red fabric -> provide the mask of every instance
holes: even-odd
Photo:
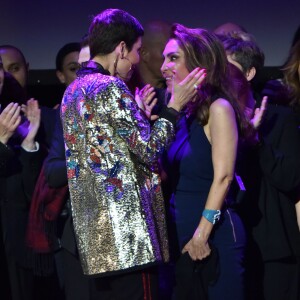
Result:
[[[44,172],[44,166],[43,166],[36,184],[31,203],[28,223],[26,241],[28,246],[38,253],[48,253],[52,251],[52,245],[51,236],[48,231],[51,227],[55,228],[55,223],[64,205],[68,191],[68,186],[64,186],[60,188],[53,188],[48,186]]]

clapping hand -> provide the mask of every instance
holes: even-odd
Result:
[[[259,144],[260,141],[259,138],[258,130],[261,125],[266,111],[268,97],[264,96],[260,107],[255,109],[254,114],[252,109],[246,107],[245,112],[245,114],[254,130],[251,139],[249,139],[250,144],[257,145],[255,144]]]
[[[27,119],[21,126],[24,128],[25,127],[27,131],[24,139],[21,145],[23,147],[26,149],[30,150],[34,150],[35,148],[35,137],[38,131],[40,125],[41,113],[39,108],[38,101],[32,98],[31,99],[27,101],[27,105],[26,106],[22,106],[22,110],[24,113]]]
[[[11,103],[7,105],[7,106],[2,112],[0,115],[0,140],[3,144],[7,144],[8,141],[14,133],[16,129],[19,125],[21,121],[21,118],[20,113],[21,109],[18,103]]]
[[[139,88],[136,88],[135,93],[135,99],[138,105],[145,113],[148,118],[148,119],[153,121],[157,119],[159,117],[151,114],[153,109],[157,102],[157,98],[153,98],[155,97],[155,93],[154,88],[147,84],[148,85],[144,86],[140,91]]]
[[[260,107],[255,109],[254,114],[254,115],[250,121],[254,129],[257,130],[260,126],[261,124],[266,111],[267,104],[268,98],[267,96],[264,96]]]

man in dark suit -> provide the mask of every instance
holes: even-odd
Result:
[[[12,107],[9,114],[5,113],[5,108],[11,106],[11,101],[14,101],[20,115],[20,122],[22,123],[11,135],[8,139],[1,140],[0,146],[1,150],[0,156],[1,164],[0,191],[1,225],[2,228],[1,239],[4,245],[9,276],[6,276],[8,280],[7,288],[10,282],[13,299],[33,299],[33,293],[35,276],[32,271],[33,264],[32,253],[26,245],[25,238],[26,229],[28,221],[28,213],[32,194],[38,174],[39,174],[43,158],[44,158],[43,151],[44,146],[49,147],[54,123],[54,110],[44,107],[39,110],[39,119],[43,119],[39,123],[38,130],[34,139],[39,141],[38,149],[32,152],[28,151],[21,146],[29,128],[24,114],[20,112],[22,106],[25,111],[27,98],[25,89],[10,73],[4,72],[4,69],[1,58],[0,79],[0,84],[1,88],[0,99],[2,116],[1,121],[1,127],[2,131],[7,127],[8,117],[12,112]],[[36,101],[32,99],[28,102],[38,105]],[[27,73],[23,73],[22,77],[23,75],[27,77]]]

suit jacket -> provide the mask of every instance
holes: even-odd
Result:
[[[127,87],[122,81],[114,77],[98,73],[79,76],[67,89],[63,98],[61,110],[66,152],[68,178],[75,232],[82,266],[85,274],[94,275],[138,269],[168,259],[168,249],[163,201],[160,184],[160,178],[156,172],[158,167],[158,159],[174,137],[174,128],[173,123],[164,118],[160,118],[151,126],[145,115],[138,107]]]
[[[57,109],[56,116],[56,123],[54,132],[51,144],[48,155],[45,161],[45,173],[46,179],[50,187],[59,188],[68,184],[66,163],[64,142],[63,135],[63,130],[60,117],[60,111],[61,110]],[[64,216],[68,219],[64,223],[62,230],[61,237],[61,247],[67,250],[74,255],[78,255],[72,219],[70,203],[66,203],[70,199],[66,198],[66,202],[64,209],[66,210],[67,216]]]
[[[54,116],[54,110],[42,106],[41,111],[41,123],[37,137],[41,148],[36,152],[27,152],[20,147],[20,139],[14,136],[10,139],[7,146],[0,143],[0,197],[1,217],[3,237],[7,255],[14,258],[22,266],[27,267],[31,267],[31,252],[26,245],[25,237],[28,220],[28,215],[31,199],[38,176],[45,156],[44,145],[48,147],[53,132]]]
[[[246,180],[246,187],[251,196],[248,200],[248,208],[245,212],[246,219],[246,223],[252,227],[254,239],[258,246],[263,260],[274,260],[291,256],[300,256],[300,238],[295,209],[296,193],[300,183],[300,133],[298,127],[298,122],[296,117],[290,108],[278,105],[269,104],[265,118],[260,130],[262,144],[259,148],[253,160],[247,162],[249,167],[245,176]]]
[[[9,258],[13,257],[22,267],[30,267],[30,252],[25,243],[26,226],[28,221],[28,213],[31,197],[34,189],[35,183],[39,173],[42,162],[42,158],[41,151],[33,152],[28,152],[12,142],[7,146],[0,143],[0,193],[1,213],[3,236],[6,252]]]

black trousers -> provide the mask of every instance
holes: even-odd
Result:
[[[64,249],[62,249],[60,254],[62,255],[61,263],[63,268],[59,272],[65,293],[65,300],[89,300],[93,299],[92,296],[92,282],[91,284],[92,279],[84,275],[81,266],[79,259],[74,255],[68,251]]]
[[[84,275],[82,269],[79,259],[67,250],[63,249],[62,251],[63,259],[63,280],[66,300],[143,300],[147,300],[149,299],[154,300],[158,299],[158,275],[156,269],[150,268],[143,271],[133,272],[120,275],[96,278],[94,277]]]
[[[300,265],[299,258],[291,257],[283,259],[274,261],[269,261],[264,263],[264,277],[263,284],[264,294],[265,300],[300,300]]]
[[[101,278],[96,278],[94,282],[95,284],[95,288],[99,297],[98,299],[105,300],[158,300],[158,274],[156,268],[151,268],[141,271],[131,272],[129,273]]]
[[[1,214],[0,216],[0,268],[1,288],[1,292],[3,295],[4,299],[10,300],[11,298],[11,294],[9,277],[7,263],[6,257],[3,240],[2,233],[1,218]]]

